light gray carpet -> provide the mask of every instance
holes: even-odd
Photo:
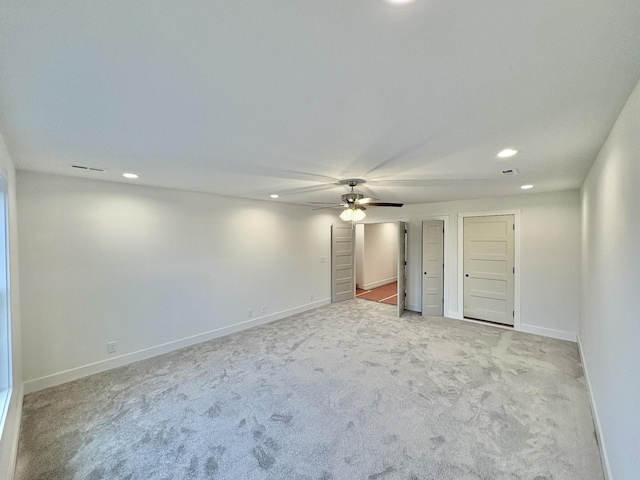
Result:
[[[340,479],[460,479],[601,480],[603,475],[576,344],[460,321],[435,318],[424,319],[408,312],[402,319],[394,318],[395,307],[359,300],[328,306],[260,327],[26,396],[18,459],[17,480],[48,479]]]

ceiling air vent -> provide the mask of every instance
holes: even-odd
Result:
[[[505,169],[507,170],[502,170],[502,174],[506,176],[518,175],[518,171],[515,169]]]
[[[90,171],[103,172],[106,170],[101,168],[90,167],[79,165],[71,165],[72,169],[73,168]]]

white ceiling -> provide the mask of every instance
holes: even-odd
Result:
[[[402,7],[391,7],[378,0],[219,0],[174,2],[115,0],[104,2],[69,0],[42,2],[3,1],[0,5],[0,128],[17,168],[125,182],[122,171],[138,172],[140,184],[268,200],[271,193],[280,193],[283,202],[334,201],[348,189],[334,182],[351,176],[369,180],[359,191],[382,199],[409,203],[518,194],[522,183],[536,184],[533,193],[578,188],[630,93],[640,78],[640,3],[636,0],[420,0]],[[507,146],[521,150],[513,159],[497,159],[496,153]],[[73,169],[70,164],[106,168],[104,174]],[[502,177],[500,170],[516,167],[519,176]]]

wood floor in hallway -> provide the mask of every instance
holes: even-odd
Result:
[[[397,306],[397,282],[393,282],[370,290],[365,290],[358,288],[356,290],[356,296],[359,298]]]

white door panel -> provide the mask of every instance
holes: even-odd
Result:
[[[514,215],[499,215],[495,216],[464,217],[463,247],[464,277],[463,281],[464,297],[464,317],[490,321],[510,325],[514,325]]]
[[[398,265],[397,288],[398,293],[397,298],[398,316],[400,317],[404,311],[406,299],[406,290],[405,286],[406,274],[406,222],[399,221],[398,224]]]
[[[441,220],[423,221],[423,272],[422,295],[422,316],[443,316],[444,282],[444,221]]]
[[[351,223],[345,223],[332,225],[332,301],[333,303],[355,298],[354,271],[354,252],[355,230]]]

